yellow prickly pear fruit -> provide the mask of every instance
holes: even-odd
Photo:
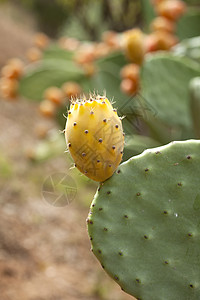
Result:
[[[145,52],[144,49],[144,39],[145,35],[144,34],[141,30],[136,28],[137,29],[128,30],[130,31],[125,32],[125,51],[128,58],[131,61],[136,64],[140,65],[142,64]]]
[[[77,100],[71,103],[66,124],[65,136],[68,149],[75,163],[75,165],[83,174],[96,181],[102,182],[111,177],[121,161],[123,153],[124,143],[124,137],[121,120],[118,116],[116,111],[106,97],[94,96],[86,100]]]

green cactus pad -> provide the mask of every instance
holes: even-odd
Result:
[[[64,82],[71,81],[75,81],[79,82],[83,79],[84,75],[83,70],[79,67],[72,61],[64,59],[50,59],[46,58],[44,61],[35,63],[30,65],[27,69],[25,74],[20,81],[19,86],[19,92],[22,96],[26,98],[34,101],[38,101],[42,100],[44,91],[49,87],[54,86],[60,87]]]
[[[147,136],[138,135],[134,134],[135,135],[127,136],[125,134],[125,144],[123,156],[123,161],[125,161],[132,157],[132,156],[137,155],[143,152],[145,149],[155,147],[160,145],[161,144],[157,141]]]
[[[182,57],[180,56],[186,56],[200,63],[200,37],[198,36],[199,37],[189,38],[191,39],[186,39],[182,41],[174,47],[173,48],[172,50],[174,55]]]
[[[121,287],[124,291],[142,300],[195,300],[200,299],[200,181],[200,141],[194,140],[173,142],[168,145],[146,150],[140,155],[134,157],[119,166],[115,174],[101,185],[94,198],[88,218],[88,229],[93,252],[105,270]]]
[[[176,34],[180,40],[186,39],[187,38],[191,38],[197,36],[199,36],[200,32],[199,27],[200,29],[200,10],[198,6],[195,7],[187,9],[187,13],[183,15],[180,19],[177,24],[177,27]],[[193,2],[192,4],[194,5],[195,3]]]
[[[200,75],[199,64],[187,58],[183,57],[178,57],[168,54],[157,54],[148,56],[143,66],[141,75],[142,83],[142,95],[146,100],[157,112],[158,117],[167,124],[174,126],[179,126],[183,128],[192,128],[192,122],[189,107],[189,103],[190,99],[188,86],[191,79]]]
[[[69,51],[65,49],[63,49],[59,46],[55,44],[53,44],[48,47],[48,48],[44,50],[43,55],[43,59],[57,59],[72,60],[73,56],[74,56],[74,52],[73,51]]]

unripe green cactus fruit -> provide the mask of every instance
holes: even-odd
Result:
[[[101,182],[112,176],[112,175],[118,166],[122,158],[124,143],[124,139],[121,120],[118,116],[116,111],[106,97],[95,96],[90,98],[87,100],[76,100],[71,103],[66,124],[65,135],[68,149],[72,157],[75,162],[75,166],[84,174],[93,180]]]

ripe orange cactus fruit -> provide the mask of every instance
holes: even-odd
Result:
[[[50,100],[52,102],[58,105],[61,105],[63,101],[64,95],[62,91],[62,90],[57,87],[51,87],[47,88],[44,92],[44,99]]]
[[[169,33],[174,33],[175,31],[175,26],[174,22],[164,17],[158,17],[154,19],[150,25],[151,32],[152,31],[165,31]]]
[[[156,8],[158,15],[162,16],[171,20],[176,21],[185,13],[186,9],[186,5],[183,1],[177,0],[165,0],[167,1],[163,1],[159,4],[158,4]]]
[[[62,85],[62,90],[64,94],[65,97],[67,97],[67,99],[75,98],[79,96],[82,92],[82,90],[79,84],[75,82],[71,81],[67,82]]]

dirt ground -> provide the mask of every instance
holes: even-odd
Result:
[[[70,172],[70,165],[65,153],[42,163],[33,163],[27,158],[26,151],[34,147],[38,140],[36,136],[36,128],[38,124],[46,122],[39,116],[37,104],[21,99],[15,103],[0,99],[0,164],[4,163],[0,170],[0,300],[7,300],[107,300],[126,300],[134,298],[125,294],[116,283],[112,281],[104,271],[90,250],[90,244],[87,233],[85,221],[89,210],[89,206],[96,189],[96,185],[90,182],[86,183],[77,172],[75,178],[78,190],[75,200],[61,209],[49,204],[42,199],[41,191],[44,180],[48,175],[57,172]],[[0,26],[0,67],[4,64],[7,59],[14,56],[22,57],[31,44],[31,37],[32,33],[6,18],[1,11]],[[44,123],[49,127],[58,130],[56,123],[52,121]]]

